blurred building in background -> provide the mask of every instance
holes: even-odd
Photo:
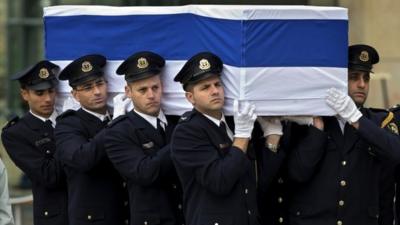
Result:
[[[380,62],[374,69],[375,73],[372,77],[371,87],[368,103],[370,107],[389,107],[400,102],[400,46],[398,42],[400,34],[400,21],[396,13],[400,8],[400,1],[392,0],[375,1],[371,0],[360,1],[340,0],[338,5],[349,9],[349,40],[350,44],[361,43],[369,44],[376,47],[380,55]]]

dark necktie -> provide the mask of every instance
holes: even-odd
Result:
[[[157,118],[157,130],[161,136],[162,136],[164,141],[165,141],[165,132],[163,126],[161,124],[161,120]]]
[[[106,116],[103,120],[102,122],[104,126],[109,125],[107,124],[111,121],[110,120],[109,116]]]
[[[219,128],[222,133],[227,136],[228,136],[227,129],[226,131],[226,126],[225,122],[221,121],[220,122]]]
[[[52,134],[54,129],[54,127],[52,125],[52,121],[50,120],[46,120],[44,123],[44,129],[47,135],[48,134]]]
[[[220,121],[219,124],[219,129],[222,133],[224,135],[224,139],[227,141],[228,141],[232,140],[230,139],[227,131],[226,130],[226,125],[224,121]]]
[[[48,119],[45,121],[45,125],[49,127],[54,127],[52,125],[52,121]]]

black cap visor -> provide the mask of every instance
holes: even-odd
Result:
[[[373,67],[370,67],[363,65],[349,63],[348,68],[348,69],[360,71],[369,72],[373,73],[372,68]]]
[[[213,76],[217,76],[220,77],[221,75],[220,73],[208,72],[204,73],[199,73],[194,75],[190,80],[183,84],[183,89],[186,90],[186,89],[189,85],[193,85],[201,81],[209,78]]]
[[[83,84],[89,81],[94,80],[98,78],[103,76],[103,72],[101,71],[97,71],[96,73],[92,73],[82,77],[78,77],[78,78],[73,80],[69,80],[69,85],[74,88],[75,87],[79,85]]]
[[[44,90],[52,88],[55,88],[58,84],[58,80],[56,79],[53,79],[49,80],[45,80],[35,84],[25,84],[25,86],[27,89],[39,91],[40,90]]]
[[[153,69],[149,70],[142,72],[144,73],[136,74],[131,74],[133,75],[127,74],[125,76],[125,80],[129,83],[144,79],[154,76],[159,75],[160,73],[160,69],[155,68]]]

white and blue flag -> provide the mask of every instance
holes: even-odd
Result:
[[[102,54],[108,58],[106,73],[109,83],[109,92],[124,92],[125,78],[116,75],[115,71],[122,61],[132,54],[139,51],[152,51],[166,58],[166,66],[162,76],[164,84],[163,108],[166,114],[181,114],[193,107],[185,99],[181,85],[172,80],[186,61],[195,54],[202,51],[210,51],[221,57],[224,63],[224,69],[222,77],[225,87],[226,103],[225,110],[227,114],[231,114],[233,99],[248,100],[256,104],[258,115],[331,115],[335,113],[325,104],[326,89],[334,87],[347,92],[347,70],[348,20],[347,9],[335,7],[294,6],[187,5],[168,7],[121,7],[99,6],[52,6],[44,9],[45,40],[45,50],[46,58],[63,67],[73,60],[86,54]],[[62,82],[58,91],[65,94],[71,92],[67,82]]]

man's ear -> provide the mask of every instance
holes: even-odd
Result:
[[[80,102],[79,96],[78,92],[74,89],[72,89],[71,92],[72,95],[76,101]]]
[[[195,101],[193,93],[189,91],[190,92],[185,92],[185,96],[188,101],[193,105],[195,105]]]
[[[125,94],[128,98],[132,98],[131,97],[132,94],[131,89],[128,85],[128,83],[125,87]]]
[[[28,101],[29,97],[29,91],[26,89],[21,88],[20,91],[21,97],[22,97],[24,101]]]
[[[127,97],[127,98],[131,99],[131,100],[134,106],[135,103],[133,97],[132,88],[128,83],[125,87],[125,94]]]

